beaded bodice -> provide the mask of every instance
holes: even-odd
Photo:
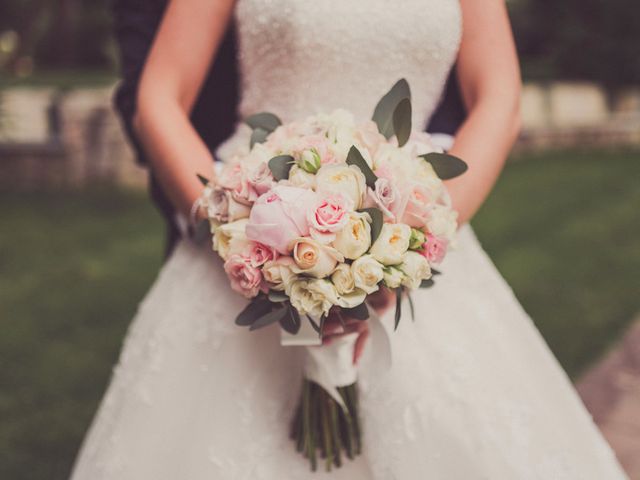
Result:
[[[238,0],[236,11],[238,31],[240,69],[242,80],[240,112],[242,117],[261,111],[271,111],[286,121],[302,118],[310,114],[341,108],[349,109],[358,118],[369,118],[376,103],[395,81],[402,77],[409,81],[413,94],[413,120],[416,127],[424,125],[437,105],[447,76],[457,54],[461,33],[461,14],[458,0]]]

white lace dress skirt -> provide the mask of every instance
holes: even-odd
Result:
[[[295,347],[281,347],[277,325],[251,333],[232,322],[247,301],[230,290],[220,261],[210,249],[182,242],[162,270],[131,325],[113,378],[76,462],[72,480],[117,480],[310,479],[318,478],[399,480],[428,479],[625,479],[611,451],[598,432],[565,375],[506,284],[481,249],[469,227],[462,228],[458,249],[449,255],[435,288],[414,293],[416,323],[406,315],[392,338],[393,363],[389,371],[374,368],[375,350],[367,348],[360,375],[365,448],[362,456],[330,474],[310,472],[307,460],[297,453],[288,437],[289,421],[301,390],[301,352]]]

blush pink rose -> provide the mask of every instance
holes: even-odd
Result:
[[[423,249],[421,253],[423,254],[430,264],[438,264],[442,262],[446,254],[448,246],[448,240],[430,234],[426,234],[426,240],[422,246]]]
[[[335,234],[346,226],[349,220],[349,214],[354,208],[354,204],[351,198],[340,195],[328,195],[317,202],[311,210],[309,210],[307,219],[309,223],[311,236],[319,242],[327,244],[334,240],[336,236]]]
[[[415,228],[421,228],[425,226],[429,217],[429,213],[433,203],[431,197],[430,193],[426,187],[420,184],[415,183],[408,188],[404,193],[402,201],[398,202],[394,205],[393,212],[401,222]]]
[[[261,272],[257,267],[252,266],[250,260],[238,254],[232,254],[227,260],[224,265],[224,269],[230,280],[232,289],[241,294],[247,298],[253,298],[259,293],[263,280]]]
[[[392,181],[385,177],[378,177],[375,184],[375,189],[368,189],[368,193],[369,201],[366,205],[376,206],[382,211],[386,218],[386,221],[395,221],[395,216],[392,210],[397,203],[401,201],[400,193]]]
[[[263,163],[261,162],[247,171],[247,179],[248,183],[258,195],[262,195],[271,189],[274,184],[274,180],[267,163]]]
[[[246,229],[247,238],[273,248],[279,253],[286,254],[290,252],[292,241],[300,236],[309,236],[309,227],[307,219],[308,211],[316,204],[316,195],[312,190],[283,185],[278,185],[258,198],[252,207]]]
[[[251,266],[255,267],[259,267],[263,265],[268,261],[271,261],[277,259],[278,255],[276,251],[272,248],[265,245],[259,242],[250,242],[250,243],[247,249],[246,256],[249,260]]]
[[[217,185],[227,190],[233,191],[240,188],[240,184],[243,176],[242,167],[240,163],[233,164],[224,165],[217,179]]]

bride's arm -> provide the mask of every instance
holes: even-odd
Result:
[[[226,28],[234,5],[234,0],[171,0],[164,16],[143,71],[137,95],[137,109],[134,119],[134,128],[148,155],[153,170],[164,190],[178,210],[186,214],[203,189],[196,176],[197,172],[211,178],[214,162],[208,149],[191,124],[189,115]]]
[[[465,160],[469,165],[469,169],[464,175],[447,182],[461,224],[468,221],[482,204],[496,181],[520,129],[519,107],[521,83],[518,61],[504,0],[461,0],[464,29],[457,67],[462,95],[469,114],[457,134],[451,153]]]

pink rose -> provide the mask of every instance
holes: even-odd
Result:
[[[233,164],[225,164],[222,169],[218,177],[216,182],[218,186],[231,191],[235,190],[240,187],[240,185],[242,178],[242,167],[240,163],[235,163]]]
[[[377,206],[390,221],[395,221],[395,216],[392,210],[395,204],[400,201],[400,194],[394,183],[386,177],[379,177],[376,181],[374,190],[369,189],[368,192],[369,197],[375,206]]]
[[[308,135],[301,140],[299,148],[300,154],[306,150],[314,150],[319,156],[321,165],[338,164],[338,160],[330,147],[328,139],[323,135],[318,134],[316,135]]]
[[[386,139],[379,131],[377,124],[372,121],[368,121],[358,127],[355,133],[355,136],[357,143],[364,147],[374,156],[381,143],[386,143]]]
[[[421,253],[428,260],[430,264],[439,264],[444,258],[446,254],[448,246],[448,241],[443,238],[435,236],[429,233],[425,236],[427,237],[425,242],[422,246],[423,249]]]
[[[249,217],[249,207],[234,200],[230,192],[221,188],[217,187],[212,189],[206,198],[208,216],[222,223],[232,222],[238,219]]]
[[[259,269],[251,265],[250,260],[238,254],[232,254],[224,264],[224,269],[230,280],[232,289],[241,294],[247,298],[253,298],[259,293],[262,282],[262,275]]]
[[[349,213],[353,211],[354,205],[351,198],[336,194],[326,196],[316,203],[314,207],[308,211],[308,215],[307,219],[309,223],[311,236],[319,242],[327,244],[334,240],[336,236],[335,233],[343,229],[349,221]]]
[[[240,180],[240,181],[233,190],[231,190],[233,199],[242,204],[251,206],[259,196],[253,186],[248,180],[244,174]]]
[[[405,223],[414,228],[421,228],[425,226],[428,219],[430,210],[432,206],[432,201],[431,196],[427,188],[423,185],[416,183],[411,185],[404,195],[402,201],[398,202],[394,205],[393,212],[397,218],[400,218],[400,222]]]
[[[274,180],[267,163],[261,162],[247,171],[247,179],[248,183],[258,195],[262,195],[271,189],[274,184]]]
[[[309,235],[309,227],[307,219],[308,210],[316,203],[316,195],[312,190],[283,185],[278,185],[258,198],[252,207],[246,230],[247,238],[273,248],[281,254],[287,254],[291,248],[291,242],[298,237]]]
[[[254,267],[259,267],[263,265],[268,261],[275,260],[278,255],[276,251],[272,248],[265,245],[259,242],[251,242],[249,245],[246,253],[250,263]]]

